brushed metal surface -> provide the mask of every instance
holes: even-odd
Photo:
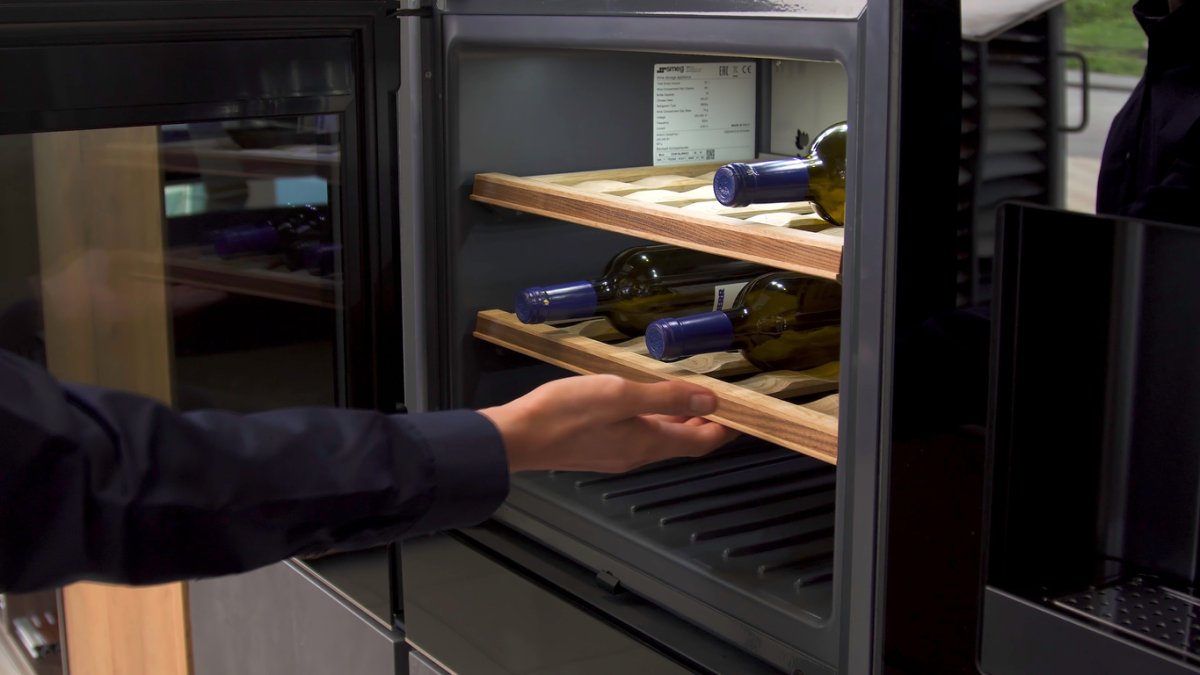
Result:
[[[191,582],[189,591],[193,665],[193,675],[327,675],[331,673],[353,673],[357,675],[395,675],[398,650],[402,648],[402,635],[382,628],[377,622],[287,561],[241,575]]]

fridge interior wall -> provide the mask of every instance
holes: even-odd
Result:
[[[492,308],[511,310],[516,290],[532,285],[598,275],[612,255],[640,240],[578,225],[481,205],[467,199],[477,172],[529,175],[651,165],[653,161],[653,67],[657,64],[705,61],[757,63],[756,144],[760,157],[795,155],[798,129],[811,137],[828,126],[848,118],[853,107],[851,75],[823,49],[824,60],[776,60],[717,55],[494,45],[485,41],[452,48],[446,62],[447,213],[444,243],[447,260],[443,291],[449,312],[442,334],[451,342],[441,372],[448,373],[435,405],[476,407],[503,402],[565,372],[471,338],[477,311]],[[818,573],[778,575],[774,568],[795,562],[783,559],[724,565],[720,547],[690,544],[659,532],[658,515],[631,517],[629,502],[607,500],[614,491],[643,492],[654,479],[642,473],[614,480],[633,480],[633,485],[590,481],[587,476],[533,474],[514,477],[513,493],[498,519],[593,569],[618,572],[622,586],[671,606],[670,598],[688,598],[673,609],[778,666],[807,669],[836,662],[834,504],[847,497],[836,491],[834,467],[760,442],[722,456],[668,466],[666,483],[675,499],[684,491],[711,488],[714,479],[728,489],[734,473],[751,501],[782,473],[801,483],[805,508],[819,510],[818,526],[828,533]],[[743,541],[761,542],[778,533],[767,521],[787,521],[796,501],[743,508],[750,521],[761,521]],[[828,43],[855,39],[855,24],[832,22],[820,26]],[[705,550],[693,556],[688,547]]]

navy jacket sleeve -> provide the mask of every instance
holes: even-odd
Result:
[[[403,536],[477,523],[490,515],[508,493],[508,469],[502,441],[491,421],[471,410],[405,416],[325,408],[296,409],[245,416],[222,412],[178,413],[147,398],[107,390],[59,384],[38,366],[0,351],[0,591],[23,591],[85,579],[141,584],[243,571],[295,555],[394,540]]]

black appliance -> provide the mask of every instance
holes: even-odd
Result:
[[[979,657],[981,670],[988,673],[1191,673],[1199,671],[1196,630],[1200,475],[1200,431],[1194,411],[1200,400],[1200,356],[1193,339],[1200,303],[1188,289],[1195,283],[1200,234],[1194,228],[1064,213],[1032,207],[1006,207],[1001,228],[990,450],[990,518]]]

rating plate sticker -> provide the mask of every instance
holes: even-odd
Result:
[[[755,111],[756,63],[736,62],[669,64],[654,64],[653,126],[654,130],[654,165],[752,159],[755,146]]]

